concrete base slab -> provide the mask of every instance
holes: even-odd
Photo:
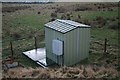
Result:
[[[46,58],[44,59],[38,60],[37,63],[38,64],[45,68],[49,67],[48,66],[47,61],[46,63]]]
[[[28,51],[22,53],[34,61],[41,66],[45,68],[47,68],[46,55],[46,49],[44,48],[38,48],[36,51],[35,49]]]
[[[33,60],[34,61],[36,61],[46,58],[46,53],[45,48],[38,48],[36,51],[35,49],[28,51],[22,53],[27,56]]]

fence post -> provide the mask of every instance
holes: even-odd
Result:
[[[11,41],[10,41],[11,53],[11,58],[13,58],[13,54],[14,54],[13,50],[13,46]]]
[[[34,37],[35,41],[35,48],[37,54],[37,41],[36,37]]]
[[[107,47],[107,38],[105,38],[104,45],[104,53],[106,53]]]

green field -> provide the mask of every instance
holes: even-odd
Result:
[[[44,42],[44,24],[48,22],[51,19],[50,14],[39,14],[32,12],[34,13],[23,14],[25,15],[21,14],[17,15],[15,11],[14,14],[12,13],[8,13],[4,16],[3,17],[3,48],[3,52],[2,56],[4,60],[8,55],[12,54],[11,53],[10,49],[10,45],[9,42],[12,41],[13,43],[13,47],[15,56],[18,56],[19,61],[24,65],[27,67],[32,66],[32,67],[36,67],[37,65],[33,62],[27,58],[25,57],[27,56],[22,55],[22,52],[33,49],[34,47],[34,36],[37,36],[37,39],[38,47],[45,47],[45,44],[40,42]],[[99,40],[104,42],[104,39],[107,38],[109,40],[108,43],[110,45],[115,47],[115,49],[118,45],[118,30],[116,30],[108,28],[110,26],[108,26],[110,22],[108,20],[105,25],[101,28],[91,28],[91,37],[95,38],[94,39],[93,42],[95,41],[99,41]],[[72,12],[73,18],[72,16],[73,21],[77,16],[78,14],[81,15],[82,20],[86,19],[88,20],[92,20],[96,18],[97,16],[101,16],[106,19],[109,18],[111,19],[114,18],[118,17],[118,11],[119,10],[115,9],[112,11],[76,11],[78,12],[74,11]],[[57,13],[57,18],[60,18],[63,13]],[[90,56],[90,60],[92,56],[95,56],[93,55]],[[93,45],[89,46],[92,47],[92,46]],[[9,16],[12,15],[14,16]],[[95,60],[94,58],[93,61]],[[115,54],[117,54],[116,52]],[[11,36],[12,35],[14,36]],[[92,41],[91,42],[92,44]],[[99,50],[98,51],[99,53]]]

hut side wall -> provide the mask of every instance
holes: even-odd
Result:
[[[65,41],[64,39],[64,64],[67,66],[69,66],[77,63],[81,61],[80,60],[87,58],[89,51],[89,47],[90,33],[90,28],[78,28],[65,34],[64,37]]]
[[[45,36],[46,50],[46,54],[47,52],[46,57],[48,58],[50,58],[46,60],[52,59],[50,60],[52,60],[57,63],[61,65],[62,64],[62,60],[63,60],[62,56],[58,56],[54,54],[53,55],[52,46],[52,40],[56,39],[59,40],[64,41],[64,34],[61,33],[51,29],[45,27]],[[47,61],[49,65],[49,63],[50,61]]]
[[[69,66],[76,63],[77,49],[76,51],[77,47],[77,33],[78,29],[76,29],[74,30],[69,32],[64,35],[65,36],[64,45],[64,64],[67,66]]]
[[[79,43],[78,48],[79,48],[78,51],[78,60],[80,57],[80,60],[82,60],[88,57],[89,53],[90,37],[90,28],[79,28],[79,41],[78,45]]]

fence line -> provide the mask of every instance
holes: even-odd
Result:
[[[4,43],[2,44],[3,48],[2,46],[3,50],[3,53],[6,55],[10,54],[12,51],[10,50],[14,50],[13,51],[16,55],[16,53],[20,53],[27,50],[34,49],[35,47],[35,49],[39,47],[45,47],[45,43],[41,43],[42,39],[43,40],[45,39],[40,37],[42,36],[36,36],[38,37],[33,37],[29,39],[25,38],[20,39],[15,41],[14,39],[14,41],[10,40],[6,42],[5,41],[1,43]],[[11,48],[11,43],[12,45],[12,49]],[[41,39],[40,40],[40,38],[41,38]]]
[[[2,43],[10,42],[10,41],[14,42],[14,41],[29,40],[27,39],[28,37],[19,38],[19,39],[13,40],[11,39],[11,40],[10,39],[6,39],[1,41]],[[36,36],[36,39],[37,37],[41,37],[41,36]],[[34,37],[31,37],[32,40]],[[30,38],[29,39],[30,39]]]

